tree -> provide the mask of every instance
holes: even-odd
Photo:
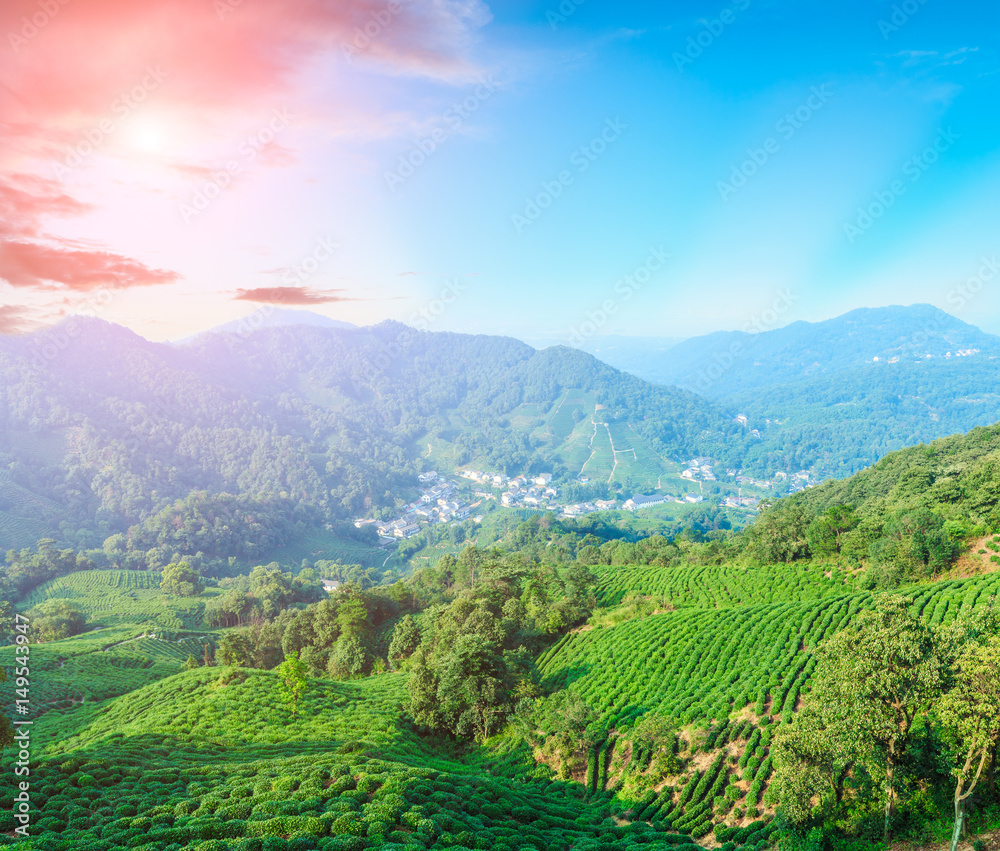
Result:
[[[853,530],[859,523],[859,519],[851,506],[845,505],[834,505],[829,508],[821,515],[813,520],[806,529],[806,536],[810,550],[814,555],[827,556],[840,553],[843,545],[843,538],[845,534]]]
[[[388,652],[389,663],[394,663],[398,660],[405,660],[415,651],[421,640],[421,633],[412,615],[405,615],[397,624],[393,632]]]
[[[360,586],[353,584],[348,586],[341,591],[341,597],[337,611],[337,621],[342,636],[351,637],[360,636],[367,629],[368,612]]]
[[[808,556],[807,528],[811,520],[808,511],[800,504],[783,500],[765,509],[762,504],[760,513],[755,523],[745,531],[746,544],[745,551],[750,560],[759,564],[770,564],[778,562],[789,562]]]
[[[86,624],[85,616],[77,609],[64,600],[49,600],[36,607],[27,613],[33,638],[40,643],[59,640],[71,636],[76,635],[84,631]]]
[[[160,587],[163,592],[169,594],[188,597],[200,595],[205,589],[200,575],[185,561],[169,564],[163,569]]]
[[[189,654],[183,666],[184,670],[192,670],[197,669],[199,665],[193,654]]]
[[[953,732],[959,747],[959,764],[952,770],[956,780],[954,799],[955,820],[950,851],[955,851],[963,828],[966,802],[978,784],[989,757],[995,753],[1000,732],[1000,636],[994,635],[984,641],[970,643],[960,652],[956,661],[954,686],[944,695],[938,707],[938,713],[946,727]]]
[[[808,821],[814,810],[813,801],[817,798],[821,807],[831,796],[838,802],[843,790],[843,783],[851,763],[841,755],[830,729],[824,727],[821,714],[811,701],[796,715],[794,724],[780,726],[771,746],[774,770],[773,788],[780,802],[780,813],[794,825],[801,825]]]
[[[246,632],[227,633],[220,641],[218,651],[218,658],[223,666],[248,666],[251,660],[253,648]]]
[[[678,739],[677,735],[678,727],[676,720],[648,711],[634,726],[630,736],[634,752],[637,747],[651,754],[651,769],[658,778],[675,774],[681,769],[677,753]]]
[[[365,673],[371,665],[371,656],[360,639],[356,636],[343,635],[336,643],[330,656],[327,670],[330,675],[339,679],[344,679]]]
[[[888,841],[896,799],[896,772],[906,757],[914,722],[941,693],[942,667],[932,631],[910,611],[911,600],[903,597],[876,598],[875,610],[859,614],[852,625],[824,642],[817,650],[818,662],[810,699],[840,758],[864,764],[874,778],[882,774],[885,799],[883,836]]]
[[[442,727],[442,716],[437,694],[438,688],[438,679],[422,646],[413,654],[411,674],[407,684],[410,701],[410,711],[416,723],[436,731]]]
[[[0,748],[9,746],[14,743],[14,728],[9,718],[4,714],[0,712]],[[7,681],[6,671],[0,666],[0,683]]]
[[[280,694],[283,701],[290,706],[292,716],[296,716],[298,704],[307,686],[307,665],[299,659],[297,651],[286,655],[284,660],[277,670],[280,680]]]

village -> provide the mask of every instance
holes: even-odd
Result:
[[[575,518],[599,511],[614,510],[636,511],[668,503],[684,505],[703,503],[707,498],[703,491],[706,483],[718,483],[711,458],[699,457],[689,460],[679,476],[687,482],[698,483],[699,493],[670,494],[666,493],[636,494],[625,500],[605,499],[564,504],[559,501],[559,488],[553,485],[552,473],[513,476],[474,469],[462,469],[456,476],[472,484],[472,496],[463,496],[461,483],[434,470],[419,474],[420,496],[404,506],[401,515],[388,522],[363,517],[353,521],[356,527],[374,526],[383,546],[418,535],[427,525],[456,523],[471,517],[474,522],[482,522],[484,503],[492,501],[505,508],[526,508],[554,512],[560,519]],[[795,492],[814,485],[812,474],[804,470],[793,474],[778,472],[771,480],[755,479],[738,470],[728,469],[726,478],[736,478],[737,495],[720,495],[719,507],[757,511],[761,497],[743,494],[743,487],[764,490],[786,487],[789,492]],[[581,484],[589,483],[588,477],[582,475],[576,479]]]

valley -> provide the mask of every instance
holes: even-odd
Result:
[[[945,836],[956,746],[948,702],[965,683],[961,647],[985,654],[1000,613],[1000,497],[995,486],[1000,427],[992,426],[893,452],[853,476],[821,482],[810,469],[757,470],[746,461],[767,433],[697,397],[640,382],[567,350],[535,352],[511,340],[410,335],[411,355],[368,385],[337,379],[343,364],[397,329],[278,327],[224,340],[211,336],[170,349],[88,322],[73,339],[86,352],[124,343],[137,357],[123,374],[78,373],[75,358],[54,362],[45,377],[24,369],[25,342],[5,343],[6,511],[42,536],[10,550],[0,578],[10,620],[30,635],[29,657],[15,646],[0,647],[0,667],[10,672],[30,659],[30,676],[0,683],[6,715],[30,721],[33,842],[49,851],[130,847],[238,851],[386,848],[615,848],[760,850],[802,841],[820,829],[830,848],[878,847],[884,836]],[[889,790],[879,778],[881,748],[853,752],[829,701],[838,641],[866,642],[880,618],[893,620],[895,637],[918,633],[934,683],[913,706],[918,723],[897,745],[910,755]],[[427,372],[444,344],[492,356],[487,370]],[[970,832],[997,827],[989,778],[967,821]],[[1,833],[14,837],[14,811],[0,808]],[[996,766],[996,743],[984,746],[984,765]],[[309,389],[301,395],[275,392],[280,385]]]

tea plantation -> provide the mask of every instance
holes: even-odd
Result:
[[[693,847],[688,837],[646,824],[613,818],[620,807],[605,797],[589,800],[582,785],[527,777],[513,778],[467,767],[445,749],[428,747],[404,720],[405,676],[388,674],[353,683],[314,682],[295,719],[280,704],[276,674],[223,668],[206,668],[177,675],[105,704],[98,712],[51,713],[40,719],[33,733],[37,764],[32,789],[37,847],[51,851],[101,849],[322,849],[403,848],[596,849]],[[13,828],[13,815],[0,812],[4,831]],[[0,790],[5,800],[13,800],[14,788]]]
[[[196,629],[203,600],[163,595],[151,575],[125,571],[82,572],[46,583],[22,602],[25,609],[48,600],[68,600],[87,614],[90,629],[80,636],[31,647],[31,840],[14,839],[14,813],[0,807],[0,843],[56,851],[110,851],[121,848],[180,851],[322,851],[326,849],[645,849],[696,851],[699,841],[729,850],[766,848],[774,831],[770,747],[775,730],[788,723],[809,689],[816,646],[873,603],[873,594],[853,590],[851,575],[818,563],[760,568],[729,565],[599,568],[597,598],[609,608],[638,593],[669,602],[671,610],[606,626],[584,626],[566,634],[535,660],[544,691],[569,690],[593,709],[595,735],[580,776],[559,781],[511,731],[474,748],[416,729],[409,714],[408,673],[384,673],[343,682],[312,676],[294,716],[283,699],[277,671],[199,664],[226,631]],[[913,610],[934,625],[988,605],[1000,594],[1000,573],[910,587]],[[658,751],[632,735],[646,715],[672,719],[682,740],[684,760],[671,776],[657,770]],[[0,801],[14,800],[16,778],[8,771],[0,781]],[[14,682],[0,683],[0,705],[13,704]],[[440,607],[420,613],[415,621],[425,630]],[[12,668],[14,648],[0,648],[0,665]],[[200,665],[185,671],[190,656]]]
[[[694,575],[706,581],[691,597],[677,596],[677,610],[604,628],[577,630],[540,657],[539,668],[549,688],[570,688],[597,712],[600,733],[589,762],[586,782],[592,790],[615,789],[631,779],[633,788],[646,770],[650,754],[632,750],[623,756],[634,723],[648,712],[674,719],[686,730],[693,749],[703,751],[712,761],[656,792],[649,791],[633,817],[703,836],[717,823],[755,817],[773,809],[766,794],[772,768],[769,745],[776,726],[789,723],[808,687],[816,663],[811,651],[874,601],[872,593],[845,593],[843,583],[814,568],[806,574],[789,569],[768,589],[757,583],[761,573],[730,568],[686,569],[629,568],[608,571],[604,581],[621,582],[623,574],[650,579],[641,589],[683,589]],[[968,579],[945,581],[905,589],[913,601],[912,610],[932,625],[947,625],[961,615],[995,605],[1000,595],[1000,572]],[[736,606],[738,597],[754,601],[754,590],[773,602]],[[696,608],[699,599],[709,608]],[[729,834],[715,831],[720,840]],[[811,574],[814,584],[802,580]],[[777,601],[785,593],[790,601]]]

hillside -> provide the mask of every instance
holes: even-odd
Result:
[[[1000,395],[995,390],[1000,373],[1000,340],[930,305],[856,310],[821,323],[795,322],[782,328],[754,333],[744,331],[720,332],[684,341],[641,363],[632,361],[632,372],[647,380],[684,387],[716,402],[731,414],[746,416],[748,429],[756,429],[761,439],[750,442],[743,460],[746,470],[769,475],[776,471],[814,468],[822,477],[843,478],[877,461],[890,451],[1000,421]],[[620,367],[613,347],[597,355]]]
[[[708,402],[681,390],[655,387],[567,348],[537,351],[510,338],[420,333],[391,322],[367,329],[282,325],[242,333],[212,332],[178,347],[151,343],[126,330],[95,320],[72,319],[53,329],[3,341],[0,352],[0,549],[24,547],[47,535],[84,546],[98,546],[109,534],[130,532],[175,552],[181,543],[163,540],[157,515],[176,501],[207,493],[206,511],[256,513],[268,517],[254,550],[274,551],[305,530],[319,533],[314,549],[332,559],[373,540],[346,526],[324,536],[325,525],[379,509],[392,512],[416,495],[416,473],[433,465],[450,471],[469,462],[510,474],[547,471],[568,482],[581,473],[621,486],[654,488],[662,476],[678,474],[678,460],[703,452],[721,458],[738,457],[741,444],[735,424]],[[259,558],[210,539],[200,549],[209,557]],[[219,493],[233,496],[224,510],[212,502]],[[376,560],[377,554],[349,553],[350,561]]]
[[[797,321],[775,330],[718,332],[685,340],[664,351],[654,372],[652,368],[640,374],[648,380],[685,387],[719,401],[735,394],[761,390],[804,378],[830,374],[872,363],[933,361],[973,350],[983,355],[1000,355],[1000,337],[983,332],[931,305],[921,305],[860,308],[829,320],[814,323]],[[708,375],[710,364],[732,363],[716,375]]]
[[[534,518],[509,538],[525,552],[467,549],[394,585],[323,592],[313,570],[282,574],[276,565],[222,581],[188,597],[164,592],[147,571],[79,570],[33,589],[17,607],[37,625],[47,607],[69,604],[84,615],[84,633],[31,647],[31,709],[36,843],[45,850],[190,847],[205,851],[323,851],[335,848],[536,848],[764,849],[799,836],[782,818],[789,744],[811,720],[826,645],[893,601],[881,588],[904,594],[905,615],[943,640],[992,622],[1000,594],[1000,522],[994,485],[1000,426],[892,454],[871,470],[780,501],[746,533],[711,542],[602,539],[570,524]],[[929,723],[916,740],[936,757],[906,764],[895,830],[903,836],[936,835],[948,823],[949,744]],[[933,516],[958,543],[949,561],[924,572],[885,574],[878,556],[895,520],[920,510],[925,523],[904,528],[912,536]],[[841,800],[823,805],[841,821],[827,834],[833,850],[872,840],[882,804],[868,767],[839,778]],[[302,701],[292,704],[278,662],[300,658],[305,674]],[[955,557],[985,551],[975,575],[952,576]],[[971,807],[972,830],[994,826],[988,805]],[[0,701],[9,711],[17,696],[15,681],[0,684]],[[759,563],[764,543],[788,557]],[[12,669],[15,650],[0,647],[0,664]],[[867,554],[851,539],[876,533]],[[0,823],[12,828],[13,812],[0,808]],[[913,798],[921,783],[932,792]]]

